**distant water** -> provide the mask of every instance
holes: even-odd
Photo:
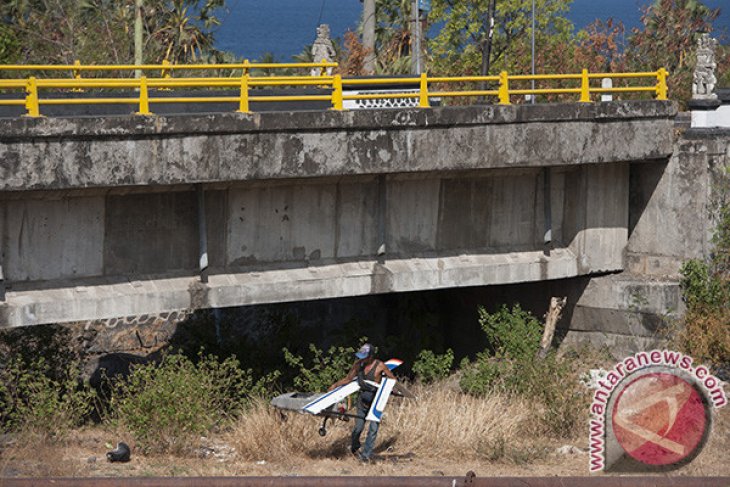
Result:
[[[323,0],[290,0],[228,0],[228,13],[221,12],[222,23],[216,34],[218,48],[252,60],[258,59],[265,53],[270,52],[280,61],[288,61],[314,40],[318,23],[326,23],[330,25],[333,37],[342,37],[347,30],[356,30],[362,7],[360,0]],[[641,8],[652,0],[574,0],[568,17],[579,30],[598,18],[605,19],[612,17],[623,22],[628,32],[640,24]],[[716,29],[730,38],[730,0],[706,0],[705,4],[712,8],[724,7],[715,25]]]

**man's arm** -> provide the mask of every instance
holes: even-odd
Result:
[[[380,374],[384,375],[388,378],[392,379],[397,380],[396,378],[390,369],[382,362],[380,362],[378,366],[379,370],[375,372],[377,373],[375,374]]]
[[[328,388],[328,392],[338,387],[346,384],[354,380],[357,375],[357,368],[358,362],[355,362],[346,376],[333,384]]]

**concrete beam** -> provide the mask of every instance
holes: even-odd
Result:
[[[187,116],[9,119],[0,120],[0,190],[59,189],[218,182],[272,179],[524,167],[540,167],[664,159],[672,153],[672,125],[677,106],[669,102],[637,101],[593,104],[563,104],[453,107],[399,110],[191,115]]]
[[[570,250],[560,249],[546,254],[540,251],[484,255],[468,255],[394,260],[381,263],[375,260],[299,268],[281,269],[233,274],[211,275],[207,284],[200,283],[197,276],[108,283],[92,282],[50,289],[7,292],[6,303],[0,305],[0,323],[7,327],[109,318],[182,310],[223,307],[389,293],[559,279],[575,276],[578,270],[578,259]]]

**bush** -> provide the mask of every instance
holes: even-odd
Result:
[[[452,349],[448,349],[444,354],[438,355],[430,350],[422,350],[419,354],[417,359],[414,363],[412,369],[416,376],[421,382],[426,384],[445,379],[449,375],[454,359],[454,354]]]
[[[541,423],[542,429],[556,436],[570,436],[585,417],[588,405],[586,391],[582,390],[572,366],[572,360],[558,358],[553,352],[542,359],[536,358],[541,336],[541,325],[533,315],[515,304],[511,310],[504,306],[494,314],[487,313],[483,308],[479,308],[480,322],[495,355],[486,351],[479,354],[472,364],[466,359],[461,363],[462,371],[460,386],[463,391],[471,395],[485,396],[495,393],[505,393],[526,398],[539,404],[542,409]]]
[[[499,362],[490,360],[489,356],[480,354],[478,358],[474,363],[470,363],[468,359],[463,359],[460,365],[462,373],[459,383],[461,390],[466,393],[477,396],[485,396],[490,392],[496,389],[496,386],[505,373],[505,365]]]
[[[681,276],[680,285],[682,289],[685,302],[689,310],[696,310],[699,308],[712,309],[723,305],[724,299],[724,284],[719,276],[715,275],[711,272],[710,265],[700,260],[693,259],[684,262],[680,269]]]
[[[497,356],[518,359],[534,356],[539,347],[543,327],[531,313],[522,309],[519,304],[515,304],[511,310],[504,304],[497,312],[489,314],[482,306],[478,309],[480,325],[485,333],[490,346]]]
[[[718,366],[730,364],[730,308],[724,308],[711,311],[705,310],[690,309],[685,316],[684,322],[679,332],[675,337],[674,341],[678,348],[685,353],[692,356],[695,360]]]
[[[65,370],[55,370],[42,358],[27,363],[18,357],[12,357],[0,369],[0,431],[6,432],[10,431],[27,430],[61,436],[69,429],[82,424],[94,409],[96,401],[96,394],[86,381],[82,383],[78,380],[79,374],[78,364],[69,364]]]
[[[307,361],[303,356],[292,354],[287,348],[283,349],[285,362],[296,371],[292,382],[297,390],[311,392],[325,391],[332,384],[343,377],[350,369],[354,361],[355,349],[351,347],[330,347],[326,353],[323,349],[319,349],[313,344],[309,344],[311,355]],[[367,337],[360,338],[361,343],[366,343]]]
[[[180,353],[164,355],[161,362],[134,366],[129,376],[113,383],[110,409],[114,420],[132,431],[139,448],[146,452],[179,452],[185,449],[199,436],[235,417],[242,411],[252,396],[264,395],[278,372],[254,381],[252,370],[241,370],[238,360],[232,356],[220,362],[216,356],[199,354],[197,364]]]
[[[730,193],[730,185],[717,189],[721,200],[717,213],[717,226],[713,235],[713,251],[708,261],[690,260],[684,263],[680,270],[682,277],[680,283],[687,309],[681,328],[674,338],[677,348],[699,360],[718,366],[730,364],[730,203],[726,201]]]

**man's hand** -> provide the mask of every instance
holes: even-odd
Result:
[[[380,362],[378,366],[379,370],[376,371],[376,375],[383,375],[391,379],[397,380],[393,373],[391,371],[384,362]]]
[[[328,388],[327,392],[329,392],[340,386],[345,384],[355,379],[357,375],[357,371],[358,365],[360,361],[356,361],[351,368],[346,377],[338,381],[333,384]]]

